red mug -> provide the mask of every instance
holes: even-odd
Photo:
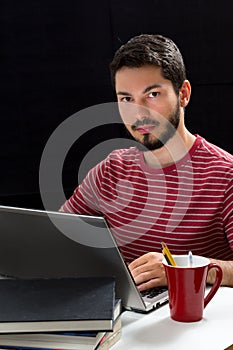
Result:
[[[211,263],[209,259],[201,256],[193,255],[193,261],[192,266],[189,266],[189,255],[175,255],[173,256],[177,266],[168,265],[167,261],[164,258],[163,263],[166,274],[168,286],[170,312],[171,318],[177,321],[184,322],[195,322],[201,320],[203,316],[203,310],[213,297],[220,286],[222,279],[222,271],[220,266],[215,263]],[[206,296],[205,297],[206,281],[208,272],[211,268],[216,270],[216,277],[214,283]]]

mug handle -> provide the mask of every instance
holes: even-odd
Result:
[[[208,271],[213,268],[216,270],[216,278],[214,283],[211,288],[209,292],[204,299],[204,309],[206,306],[210,301],[216,293],[218,289],[220,286],[222,279],[222,270],[220,266],[215,263],[210,263],[208,266]]]

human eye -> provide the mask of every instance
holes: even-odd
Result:
[[[120,103],[121,102],[126,102],[124,103],[128,102],[131,102],[132,100],[133,99],[129,96],[126,96],[119,98]]]
[[[157,91],[152,91],[148,94],[148,98],[154,98],[158,96],[159,94],[159,92]]]

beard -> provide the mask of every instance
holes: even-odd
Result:
[[[143,135],[143,139],[135,138],[136,141],[138,141],[138,149],[143,151],[148,150],[153,151],[163,147],[175,134],[180,122],[180,108],[179,101],[177,101],[177,104],[175,109],[169,116],[166,122],[165,121],[164,129],[159,136],[154,137],[153,132],[151,135],[150,133]],[[139,126],[145,124],[149,124],[157,126],[161,124],[157,121],[153,120],[149,118],[145,118],[143,121],[139,120],[133,125],[132,124],[131,128],[133,131]]]

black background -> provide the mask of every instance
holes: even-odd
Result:
[[[233,78],[232,29],[231,0],[218,2],[210,0],[146,1],[101,0],[97,1],[63,0],[0,0],[0,67],[1,163],[0,204],[28,207],[41,208],[38,177],[41,154],[48,139],[57,126],[72,114],[90,106],[115,100],[108,67],[116,49],[131,37],[143,33],[159,33],[172,38],[181,50],[186,64],[188,78],[192,85],[192,99],[186,111],[186,123],[191,132],[199,134],[233,154],[231,113],[233,96],[232,82]],[[94,130],[81,139],[67,158],[64,168],[64,186],[68,196],[77,183],[77,169],[86,151],[99,142],[112,137],[122,136],[124,133],[120,126],[109,126]]]

